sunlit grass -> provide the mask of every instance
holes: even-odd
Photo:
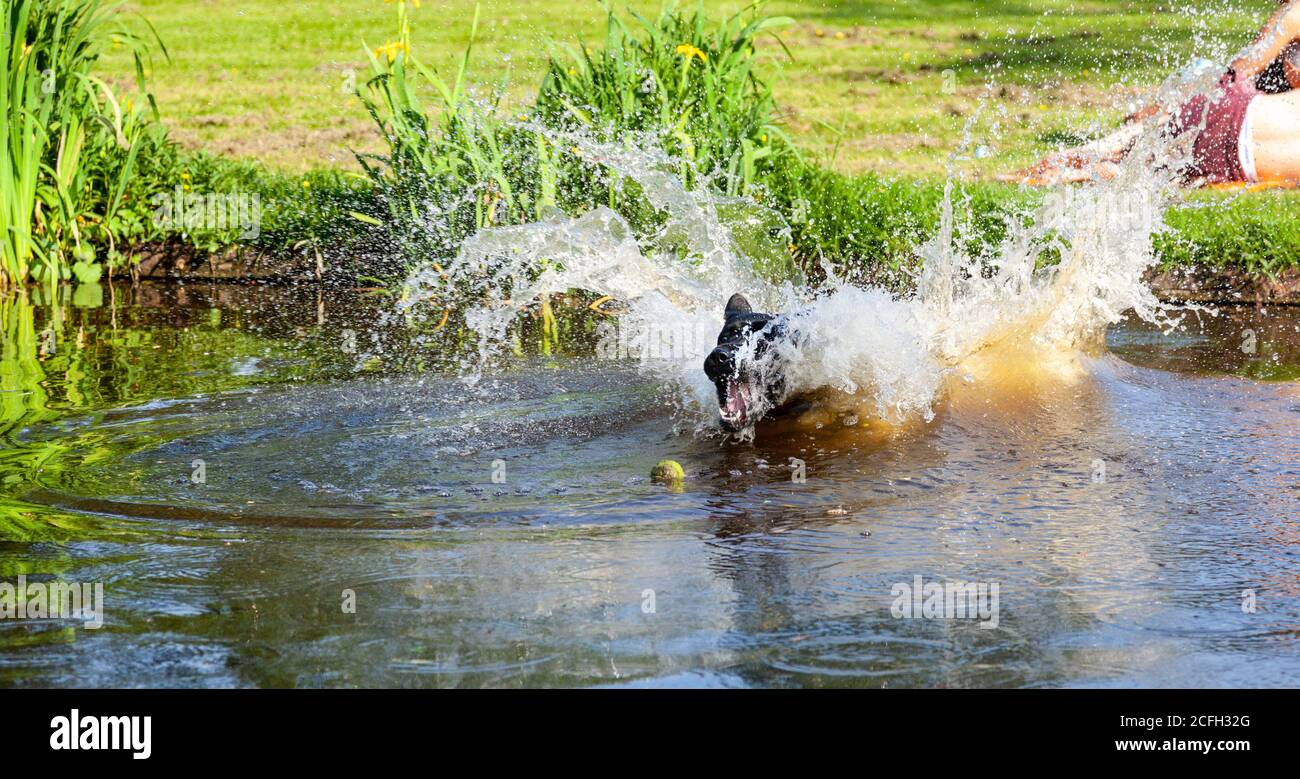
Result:
[[[762,68],[770,66],[776,100],[802,145],[827,159],[836,148],[835,167],[846,172],[874,171],[935,177],[943,174],[947,158],[960,144],[963,129],[981,103],[985,112],[976,129],[989,154],[973,166],[980,171],[1003,171],[1028,161],[1048,147],[1047,134],[1118,117],[1117,88],[1152,84],[1191,56],[1220,55],[1247,40],[1274,4],[1269,0],[1176,3],[1039,0],[1035,2],[821,2],[782,0],[766,4],[766,14],[793,16],[797,24],[782,34],[795,58],[792,62],[775,44],[764,47]],[[184,142],[293,169],[351,163],[350,149],[377,151],[380,142],[344,87],[349,72],[362,75],[368,66],[360,41],[384,42],[389,34],[391,7],[377,0],[350,2],[243,0],[237,3],[142,0],[132,4],[155,22],[173,52],[173,64],[152,74],[164,115]],[[603,40],[604,11],[598,3],[567,0],[485,0],[476,45],[475,81],[493,86],[509,73],[509,97],[522,100],[534,94],[544,72],[547,40]],[[425,1],[413,17],[430,65],[450,70],[467,43],[474,0]],[[740,9],[744,3],[708,1],[705,5],[714,19]],[[659,2],[632,2],[629,7],[653,15]],[[126,75],[125,58],[113,62]]]

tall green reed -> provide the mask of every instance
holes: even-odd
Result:
[[[502,104],[505,82],[485,94],[470,87],[469,67],[480,16],[477,6],[471,25],[471,39],[453,73],[446,76],[420,59],[412,44],[410,2],[397,2],[398,38],[369,51],[370,76],[358,89],[358,96],[388,144],[386,155],[357,155],[387,213],[387,224],[382,224],[371,215],[354,213],[355,218],[380,229],[391,243],[385,248],[391,255],[375,267],[378,274],[453,255],[465,238],[484,227],[523,223],[561,211],[572,200],[608,202],[607,185],[602,182],[596,165],[584,161],[576,151],[535,123],[531,107],[508,114]]]
[[[603,137],[615,137],[628,131],[651,131],[662,148],[681,160],[681,176],[691,186],[698,172],[719,178],[716,188],[730,195],[751,192],[764,166],[793,151],[793,145],[774,119],[775,109],[771,88],[755,71],[756,42],[760,37],[770,36],[785,48],[775,31],[794,23],[792,18],[762,16],[762,3],[755,3],[714,25],[709,22],[701,1],[690,14],[679,11],[672,1],[652,20],[629,10],[637,28],[631,27],[606,4],[607,22],[603,48],[552,44],[549,67],[537,100],[537,113],[554,126],[580,128]]]
[[[87,282],[99,277],[100,267],[96,244],[115,249],[113,238],[125,188],[131,180],[148,124],[157,118],[156,106],[144,87],[144,61],[148,54],[146,40],[115,23],[121,3],[98,0],[6,0],[0,43],[0,202],[0,287],[33,280],[50,286],[74,277]],[[132,50],[141,100],[121,99],[106,82],[92,72],[105,47],[116,43]]]

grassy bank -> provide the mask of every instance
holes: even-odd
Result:
[[[114,36],[101,55],[109,72],[140,60],[134,79],[105,84],[152,107],[155,92],[165,124],[141,113],[139,139],[104,154],[78,174],[78,192],[121,192],[108,201],[124,213],[99,239],[112,253],[67,255],[61,273],[82,262],[79,276],[132,271],[139,246],[169,245],[198,256],[240,245],[254,265],[311,257],[324,271],[352,278],[396,279],[416,264],[447,261],[464,238],[478,229],[609,205],[647,236],[661,218],[643,196],[583,157],[566,133],[598,142],[647,143],[673,154],[680,178],[722,194],[748,196],[777,211],[790,226],[788,255],[808,269],[825,259],[862,280],[895,284],[937,222],[944,170],[958,173],[978,244],[992,245],[1040,193],[988,182],[988,174],[1028,159],[1121,105],[1098,90],[1130,89],[1155,80],[1200,42],[1200,51],[1237,44],[1253,25],[1252,13],[1207,15],[1142,3],[1098,3],[1031,11],[1004,3],[845,5],[834,11],[806,8],[803,20],[776,15],[788,2],[727,14],[727,4],[689,4],[674,14],[596,11],[598,21],[548,2],[524,5],[489,1],[483,5],[377,4],[344,18],[334,8],[245,3],[236,22],[214,10],[201,21],[172,3],[140,3],[169,39],[165,57],[146,57]],[[1162,263],[1234,267],[1272,274],[1300,263],[1300,198],[1287,193],[1238,194],[1199,193],[1168,218],[1177,231],[1156,241]],[[225,123],[248,120],[259,138],[275,139],[279,128],[251,121],[272,114],[288,128],[328,119],[348,137],[304,143],[325,156],[256,153],[273,164],[246,159]],[[925,144],[904,148],[895,142],[903,127],[924,128]],[[229,58],[230,78],[212,79],[211,57]],[[249,35],[236,46],[213,36],[234,26]],[[858,107],[832,125],[823,110],[849,104]],[[50,172],[61,169],[55,141],[43,150]],[[849,64],[876,63],[844,81],[836,76]],[[194,121],[195,106],[216,111],[217,122]],[[353,35],[348,54],[334,57],[339,35]],[[455,21],[433,17],[463,7],[470,13]],[[195,144],[225,148],[224,156],[185,148]],[[104,98],[82,107],[95,114],[114,102]],[[287,78],[309,64],[319,78]],[[252,67],[256,89],[235,77]],[[173,91],[182,80],[195,85],[187,97]],[[128,19],[126,29],[149,30],[144,21]],[[956,158],[962,127],[972,134]],[[949,106],[935,117],[920,107]]]

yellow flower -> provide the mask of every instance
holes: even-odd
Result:
[[[841,31],[837,31],[834,36],[836,40],[841,40],[845,39],[846,35]]]
[[[304,179],[301,183],[302,187],[305,189],[309,189],[310,187],[310,183],[309,181]]]
[[[385,54],[389,62],[394,61],[399,53],[409,54],[409,45],[401,41],[395,41],[376,48],[373,53],[377,56]]]
[[[701,62],[707,62],[707,54],[701,50],[688,43],[684,43],[676,47],[676,53],[683,56],[688,61],[693,57],[698,57]]]

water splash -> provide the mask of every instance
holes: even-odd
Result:
[[[1050,190],[1036,209],[1012,219],[1006,239],[992,253],[971,254],[953,179],[946,185],[937,234],[916,250],[923,263],[912,293],[904,296],[848,284],[827,267],[826,282],[815,290],[796,280],[777,281],[759,271],[757,259],[741,250],[735,237],[736,218],[720,215],[738,202],[686,187],[675,172],[679,163],[638,138],[612,143],[566,134],[559,141],[621,178],[636,182],[647,201],[666,218],[652,235],[640,235],[616,211],[599,206],[581,215],[482,230],[464,243],[448,268],[418,271],[407,280],[407,300],[418,301],[449,287],[470,296],[464,320],[477,337],[477,347],[461,368],[466,381],[476,382],[503,352],[511,324],[541,297],[578,289],[613,297],[627,306],[612,332],[637,348],[611,353],[638,358],[647,373],[678,388],[682,407],[700,430],[716,429],[719,418],[717,396],[701,367],[722,323],[723,302],[734,292],[744,292],[758,310],[783,313],[788,333],[759,355],[752,340],[738,356],[758,382],[776,371],[784,377],[785,397],[814,393],[845,412],[893,422],[931,418],[939,401],[956,386],[990,380],[1000,372],[1034,370],[1067,375],[1080,369],[1080,356],[1101,345],[1105,329],[1129,311],[1167,328],[1176,325],[1180,311],[1156,299],[1142,279],[1155,259],[1152,237],[1165,229],[1163,214],[1174,201],[1189,152],[1189,137],[1174,139],[1154,125],[1140,134],[1112,179]],[[1176,76],[1160,87],[1159,100],[1173,105],[1212,85],[1212,75]],[[758,419],[774,405],[753,392],[750,420]],[[739,219],[761,221],[772,215],[753,202]]]

